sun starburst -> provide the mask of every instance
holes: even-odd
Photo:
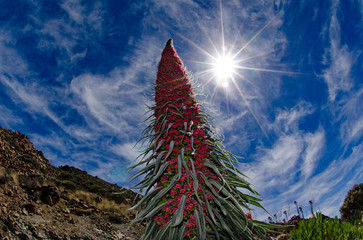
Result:
[[[225,54],[221,56],[215,59],[215,60],[212,64],[212,69],[214,73],[214,76],[218,84],[224,87],[228,87],[229,85],[229,80],[233,78],[233,76],[236,72],[236,70],[238,67],[237,62],[229,55],[225,55]]]
[[[208,59],[205,61],[200,61],[190,60],[188,61],[208,66],[205,70],[195,73],[196,77],[204,78],[202,86],[203,87],[212,82],[215,83],[214,89],[210,99],[213,99],[218,87],[221,87],[225,89],[226,93],[233,94],[232,92],[236,92],[242,99],[244,104],[255,120],[255,121],[269,142],[269,138],[261,123],[252,108],[244,91],[241,81],[247,82],[255,86],[245,75],[243,72],[248,71],[268,72],[273,73],[295,75],[304,75],[303,73],[291,72],[280,70],[261,68],[255,67],[250,64],[246,65],[247,62],[251,63],[251,60],[270,54],[272,51],[267,52],[263,54],[259,54],[255,56],[244,55],[245,51],[275,19],[272,19],[261,28],[247,41],[240,47],[238,47],[235,39],[234,43],[229,46],[225,43],[223,16],[222,0],[220,0],[220,14],[221,36],[221,46],[218,48],[209,35],[209,31],[200,24],[201,29],[204,31],[212,46],[215,54],[203,48],[188,38],[181,34],[175,33],[188,42],[202,52]]]

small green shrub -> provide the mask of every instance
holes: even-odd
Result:
[[[24,175],[22,174],[20,175],[18,175],[19,184],[24,186],[25,188],[30,189],[35,189],[39,188],[43,185],[44,181],[45,180],[43,175],[39,174]]]
[[[363,226],[355,226],[350,223],[340,223],[339,219],[336,216],[335,219],[328,219],[323,221],[323,217],[321,213],[316,213],[316,218],[311,218],[308,220],[298,222],[298,228],[290,232],[291,240],[327,240],[325,239],[334,240],[342,240],[340,239],[352,240],[363,239]]]
[[[78,188],[78,186],[72,181],[68,180],[64,180],[61,184],[60,186],[64,187],[66,189],[71,192],[73,192],[77,190]]]
[[[61,182],[58,178],[51,176],[47,177],[46,180],[47,184],[55,186],[57,186],[57,187],[61,185]]]
[[[361,184],[355,184],[351,190],[349,190],[340,209],[341,217],[343,221],[348,221],[352,222],[362,217],[361,212],[363,212],[363,183],[359,183]]]

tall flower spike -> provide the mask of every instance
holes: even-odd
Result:
[[[144,138],[149,139],[148,147],[143,154],[141,161],[130,168],[131,170],[138,166],[144,166],[131,179],[146,175],[134,188],[145,189],[144,197],[129,211],[141,208],[141,212],[135,217],[134,222],[146,220],[148,224],[142,239],[254,239],[254,236],[263,237],[266,231],[266,223],[255,221],[246,217],[244,209],[251,210],[250,206],[255,206],[263,208],[259,203],[260,199],[250,195],[240,192],[237,188],[245,189],[257,194],[243,177],[243,174],[233,165],[238,163],[234,155],[224,150],[221,146],[221,139],[217,138],[214,129],[207,119],[194,95],[190,80],[182,62],[172,44],[172,39],[168,39],[159,64],[155,89],[155,105],[149,107],[153,113],[149,118],[150,125],[146,129]]]

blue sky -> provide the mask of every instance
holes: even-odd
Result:
[[[0,126],[27,134],[38,150],[42,150],[53,165],[72,165],[111,182],[123,185],[129,176],[124,170],[138,155],[142,146],[133,147],[141,135],[146,108],[151,93],[150,84],[155,80],[158,62],[167,38],[172,37],[177,51],[194,78],[200,100],[205,101],[207,111],[213,114],[212,121],[223,136],[226,149],[242,157],[240,169],[248,176],[255,189],[262,193],[263,205],[273,214],[290,209],[291,215],[297,214],[293,203],[296,199],[308,213],[308,201],[313,199],[315,208],[330,216],[340,216],[339,209],[348,190],[363,180],[363,113],[362,62],[363,2],[350,0],[315,1],[222,1],[222,10],[219,0],[208,1],[178,0],[130,1],[120,0],[94,1],[66,0],[62,1],[2,0],[0,14]],[[218,83],[211,72],[206,72],[224,44],[225,51],[234,54],[239,67],[226,87]],[[262,221],[268,216],[257,210],[253,215]]]

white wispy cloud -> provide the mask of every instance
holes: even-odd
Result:
[[[302,189],[304,189],[318,171],[317,167],[319,164],[326,148],[325,131],[321,125],[315,132],[305,132],[299,128],[299,123],[306,117],[313,113],[315,109],[310,103],[303,101],[289,109],[275,111],[276,116],[274,122],[269,125],[271,130],[275,132],[277,139],[270,147],[262,147],[258,148],[253,161],[246,166],[241,167],[242,172],[248,176],[258,192],[262,193],[263,205],[274,214],[278,211],[286,204],[291,203],[296,200],[306,200],[300,194]],[[330,182],[320,179],[319,184],[323,187],[330,186]],[[267,214],[258,210],[257,213],[260,219],[267,218]],[[307,198],[315,196],[314,189],[305,197]],[[318,185],[315,191],[319,191]],[[274,198],[278,195],[278,199]]]
[[[359,182],[362,176],[363,167],[361,164],[362,146],[358,146],[353,148],[352,152],[349,154],[343,153],[337,157],[323,169],[316,170],[308,177],[304,177],[288,185],[285,185],[283,191],[280,191],[277,198],[273,195],[268,195],[266,190],[263,188],[262,194],[263,200],[264,198],[263,204],[267,209],[273,213],[280,211],[281,209],[286,210],[288,203],[292,204],[296,200],[303,206],[308,206],[308,200],[314,200],[314,209],[322,211],[325,214],[331,216],[339,216],[339,208],[343,202],[345,196],[348,191],[355,183]],[[267,218],[268,215],[258,210],[259,216],[263,219]],[[253,167],[265,169],[259,171],[263,172],[269,170],[262,165],[254,166]],[[316,140],[322,137],[322,133],[318,131],[314,137]],[[319,159],[320,153],[316,155],[315,163]],[[304,153],[301,155],[305,155],[309,150],[309,145]],[[321,146],[320,151],[324,151],[325,147]],[[280,185],[284,183],[282,181],[275,183]],[[348,182],[345,182],[347,178],[352,179]],[[261,176],[254,176],[254,177],[261,178]],[[256,181],[252,178],[252,183]],[[266,182],[261,181],[263,185]],[[311,138],[310,133],[308,138]]]
[[[325,50],[324,59],[323,63],[329,67],[324,70],[323,76],[328,86],[329,94],[329,100],[334,101],[337,95],[340,91],[347,92],[353,87],[353,81],[350,72],[355,60],[354,53],[349,50],[347,45],[342,45],[340,37],[341,31],[340,23],[337,14],[339,10],[339,2],[340,1],[336,0],[332,2],[330,21],[328,29],[328,38],[330,42],[330,47]]]
[[[9,109],[4,106],[0,106],[0,112],[2,113],[0,116],[0,126],[4,128],[11,128],[11,125],[8,123],[15,124],[22,124],[23,122],[23,120],[18,118],[18,117],[13,114],[12,110]]]
[[[136,145],[136,142],[126,142],[128,143],[117,144],[110,146],[111,151],[117,155],[122,157],[128,162],[126,163],[131,163],[137,159],[140,154],[139,148],[141,147],[138,145]]]
[[[16,74],[22,76],[23,76],[27,75],[28,65],[19,55],[18,51],[16,50],[14,45],[15,41],[14,40],[14,36],[9,31],[4,29],[0,29],[0,74],[5,74],[9,75]]]
[[[336,118],[335,121],[337,122],[341,122],[340,127],[340,134],[341,140],[345,143],[343,144],[348,144],[357,140],[363,135],[363,120],[362,115],[363,107],[361,103],[363,99],[363,89],[361,88],[356,91],[352,91],[350,95],[340,101],[335,105],[331,107],[332,111]]]
[[[79,0],[70,0],[66,1],[63,1],[60,5],[68,14],[70,18],[78,24],[83,24],[84,22],[84,17],[83,13],[84,9],[84,6],[82,6]]]
[[[308,102],[302,101],[292,108],[287,110],[279,109],[276,110],[276,118],[274,122],[269,128],[273,129],[277,132],[283,131],[284,132],[295,131],[298,129],[298,125],[301,119],[313,113],[315,110],[314,106]]]
[[[103,13],[101,4],[97,2],[93,4],[87,9],[77,0],[67,0],[59,2],[59,6],[64,10],[65,14],[60,14],[55,17],[44,20],[39,17],[39,13],[42,7],[41,4],[34,2],[32,6],[33,11],[29,15],[32,20],[32,27],[27,26],[23,29],[24,33],[30,32],[35,33],[39,38],[38,45],[39,51],[47,51],[54,50],[58,51],[57,60],[59,66],[68,66],[73,63],[84,58],[87,52],[87,45],[93,45],[100,37],[103,33],[102,26]]]
[[[310,177],[312,175],[318,164],[318,160],[323,154],[326,145],[325,136],[325,131],[324,131],[321,126],[315,133],[308,133],[304,135],[304,139],[305,143],[306,146],[305,151],[302,157],[303,159],[303,163],[301,167],[303,176],[305,177],[305,179]]]
[[[258,191],[262,191],[268,193],[278,190],[280,190],[290,183],[295,176],[298,161],[303,150],[303,143],[300,137],[291,135],[280,136],[280,139],[275,143],[271,149],[264,149],[259,152],[255,162],[252,163],[243,168],[244,172],[251,180],[252,184],[254,184]]]

